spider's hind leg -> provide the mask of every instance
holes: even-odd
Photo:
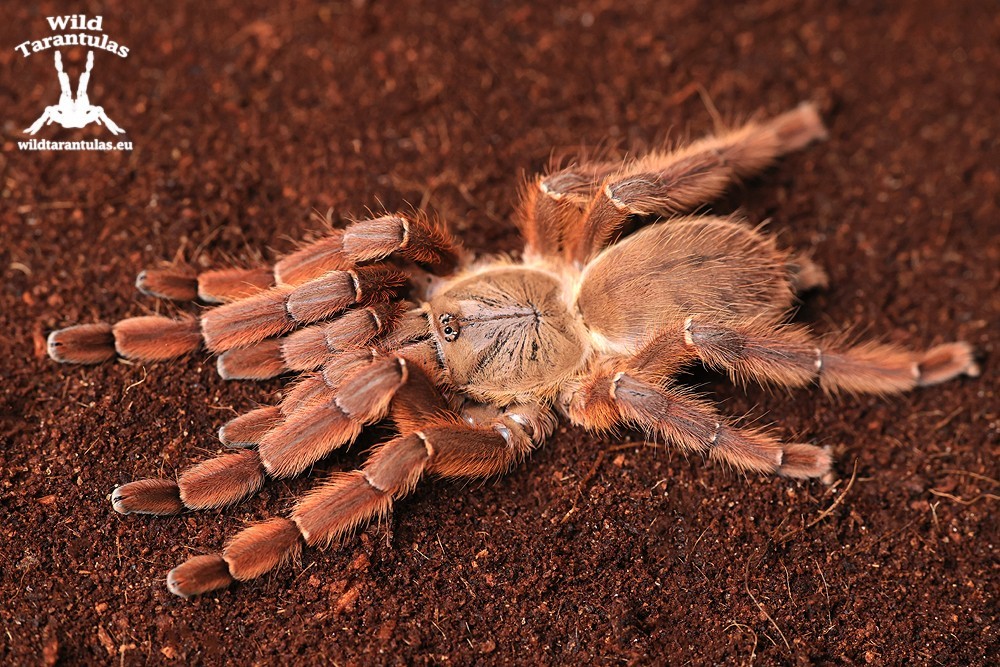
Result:
[[[831,458],[828,450],[805,443],[782,443],[769,432],[761,429],[737,427],[720,414],[708,403],[676,388],[664,387],[663,383],[644,377],[650,368],[643,369],[641,361],[634,360],[617,371],[612,367],[603,368],[584,379],[567,396],[566,403],[569,416],[574,422],[591,429],[606,429],[618,424],[626,424],[638,428],[688,451],[698,452],[742,471],[752,471],[801,478],[822,477],[831,467]]]
[[[583,263],[611,242],[634,217],[666,217],[688,212],[719,197],[734,180],[756,174],[783,155],[800,149],[815,140],[825,138],[826,131],[814,105],[806,103],[765,122],[751,122],[736,130],[700,140],[678,150],[667,152],[654,152],[633,162],[618,172],[604,179],[588,206],[580,224],[574,228],[565,243],[567,259]]]
[[[941,344],[923,352],[912,351],[895,345],[869,342],[852,345],[816,341],[803,326],[778,326],[761,320],[732,323],[716,322],[704,316],[687,317],[682,333],[686,346],[708,365],[725,371],[738,380],[751,380],[791,387],[797,387],[816,381],[828,392],[891,394],[944,382],[963,375],[976,376],[980,373],[971,346],[963,342]]]
[[[524,185],[517,221],[525,242],[525,255],[559,256],[563,255],[563,241],[573,227],[579,225],[587,205],[602,180],[622,167],[621,163],[608,161],[600,162],[585,161],[550,173],[537,176]]]

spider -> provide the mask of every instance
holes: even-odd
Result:
[[[389,417],[399,435],[375,447],[359,470],[334,473],[298,501],[288,516],[252,524],[231,538],[219,554],[193,556],[167,574],[168,590],[185,598],[258,577],[298,555],[303,545],[326,546],[386,513],[424,477],[485,478],[504,473],[550,436],[559,416],[594,432],[629,426],[742,471],[804,479],[824,476],[832,466],[829,450],[807,443],[783,443],[766,429],[738,427],[705,400],[676,385],[675,375],[697,361],[741,380],[793,388],[817,382],[828,392],[889,394],[980,373],[969,344],[954,341],[919,353],[888,344],[816,340],[805,327],[785,322],[797,293],[824,286],[826,275],[809,258],[780,250],[772,239],[739,218],[689,214],[722,194],[734,180],[756,174],[780,156],[827,136],[816,107],[808,103],[766,121],[755,121],[679,148],[621,162],[583,162],[537,177],[525,185],[517,218],[525,244],[522,257],[469,257],[442,224],[422,214],[390,214],[353,223],[291,253],[269,268],[194,272],[178,266],[143,271],[136,280],[139,290],[162,298],[217,303],[198,318],[146,316],[56,330],[47,339],[50,357],[64,363],[98,363],[118,356],[148,362],[175,358],[203,347],[215,355],[222,378],[251,380],[297,375],[278,405],[254,409],[222,425],[218,438],[233,450],[184,470],[177,479],[137,480],[114,489],[111,499],[116,512],[162,515],[230,505],[258,491],[267,479],[293,477],[356,439],[365,426]]]

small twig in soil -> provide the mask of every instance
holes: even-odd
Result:
[[[830,515],[844,500],[850,491],[857,478],[857,459],[855,459],[852,475],[846,487],[840,495],[827,509],[822,512],[813,520],[802,528],[798,528],[788,532],[778,539],[778,542],[783,542],[790,537],[800,532],[804,532],[817,524]]]
[[[715,522],[713,521],[702,532],[697,539],[694,544],[689,551],[685,560],[686,562],[690,560],[694,553],[698,545],[707,532],[712,528]]]
[[[581,480],[577,486],[577,491],[572,502],[572,506],[560,522],[560,525],[564,524],[575,511],[577,506],[578,501],[587,485],[595,475],[600,465],[603,461],[606,455],[606,450],[600,450],[594,462],[591,467]]]
[[[657,444],[647,441],[631,441],[609,447],[603,451],[610,452],[616,452],[630,449],[649,448],[656,448]]]
[[[581,480],[578,486],[577,499],[581,494],[591,480],[595,475],[600,465],[603,461],[606,455],[606,450],[602,450],[598,452],[597,457],[591,467],[586,474]]]
[[[963,406],[957,409],[933,426],[930,429],[929,433],[935,433],[937,432],[946,426],[958,415],[966,408]]]
[[[971,505],[983,499],[992,500],[1000,500],[1000,495],[989,493],[980,494],[970,499],[965,499],[946,492],[939,491],[935,489],[929,489],[930,493],[936,496],[943,497],[963,505]]]
[[[829,588],[825,576],[817,559],[813,558],[824,586],[824,590],[827,604],[828,620],[829,625],[828,630],[833,628],[832,615],[830,605],[830,601]]]
[[[782,631],[771,615],[766,611],[764,607],[757,599],[751,591],[749,587],[749,580],[748,576],[749,566],[749,562],[748,560],[745,570],[745,589],[747,593],[759,610],[772,625],[776,630],[790,653],[791,650],[790,645]]]
[[[123,400],[128,393],[131,389],[135,387],[145,383],[147,379],[148,374],[145,366],[142,366],[143,375],[142,379],[131,384],[126,387],[123,392],[122,396]]]
[[[1000,481],[990,477],[977,473],[969,471],[954,469],[948,469],[941,471],[945,474],[954,474],[968,476],[991,484],[995,486],[1000,486]]]
[[[758,639],[757,635],[751,627],[747,625],[733,621],[722,630],[724,632],[733,627],[749,632],[753,636],[754,642],[753,646],[751,650],[747,665],[752,665],[756,655],[756,649],[758,645]]]

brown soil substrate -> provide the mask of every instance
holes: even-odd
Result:
[[[0,31],[0,84],[4,137],[0,246],[3,382],[0,386],[0,663],[268,663],[299,659],[306,663],[837,663],[979,665],[998,648],[997,494],[1000,375],[993,360],[1000,323],[1000,114],[1000,11],[987,3],[834,3],[766,1],[741,5],[685,1],[575,4],[356,3],[321,10],[296,3],[196,3],[152,13],[140,3],[107,3],[103,28],[132,49],[126,59],[98,52],[90,93],[135,143],[132,153],[19,151],[22,130],[58,95],[50,51],[23,58],[13,46],[49,32],[50,5],[8,7]],[[470,485],[427,482],[382,525],[253,583],[185,602],[166,592],[164,573],[190,555],[214,551],[243,524],[281,511],[311,480],[270,484],[261,495],[232,509],[161,519],[114,515],[107,496],[117,483],[168,474],[219,449],[215,429],[232,415],[275,399],[283,383],[224,383],[203,354],[175,363],[60,367],[45,357],[44,335],[58,326],[195,307],[158,305],[133,292],[136,270],[181,255],[200,265],[248,264],[291,248],[293,239],[314,232],[313,209],[343,219],[412,202],[443,214],[473,249],[517,251],[511,208],[522,175],[581,145],[628,149],[713,129],[699,84],[726,118],[784,110],[804,99],[817,99],[831,128],[830,141],[789,158],[718,206],[765,221],[785,246],[808,250],[831,273],[831,288],[809,299],[797,317],[825,333],[848,327],[916,347],[963,338],[984,353],[983,376],[886,400],[734,388],[715,375],[690,376],[730,412],[774,424],[787,436],[833,447],[839,479],[833,486],[737,475],[693,457],[564,428],[529,461],[498,482]],[[48,139],[109,138],[106,129],[64,130],[53,125],[38,134]],[[355,466],[372,435],[347,454],[330,458],[315,473]],[[85,53],[66,49],[67,69],[75,81]]]

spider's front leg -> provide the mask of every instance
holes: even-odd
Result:
[[[409,493],[424,475],[432,474],[448,478],[481,478],[503,473],[524,457],[551,432],[554,421],[550,410],[537,406],[514,406],[483,423],[472,424],[447,408],[445,400],[428,380],[409,385],[395,397],[392,414],[401,435],[377,447],[360,470],[334,474],[299,501],[288,518],[276,518],[250,526],[233,537],[220,554],[191,558],[168,574],[168,588],[177,595],[188,597],[258,577],[297,555],[303,543],[313,546],[325,546],[342,538],[361,525],[388,512],[395,501]]]
[[[112,325],[104,323],[74,326],[52,332],[49,337],[48,353],[54,360],[69,363],[98,363],[117,356],[143,361],[160,361],[195,351],[202,341],[211,352],[220,353],[238,347],[248,347],[273,336],[285,334],[303,325],[336,315],[353,305],[366,306],[387,302],[406,281],[406,274],[382,263],[368,264],[395,255],[443,272],[453,268],[458,258],[458,245],[440,225],[423,217],[406,218],[397,214],[351,224],[347,229],[295,252],[276,264],[272,278],[269,271],[236,269],[207,273],[208,285],[196,286],[202,279],[170,270],[140,273],[142,286],[157,285],[149,290],[167,298],[190,298],[207,289],[206,300],[227,304],[208,310],[201,319],[152,316],[129,318]]]
[[[219,354],[235,348],[249,347],[269,338],[289,333],[299,327],[335,316],[354,306],[363,308],[391,301],[406,282],[406,275],[395,269],[379,265],[370,265],[344,271],[334,271],[296,287],[277,287],[209,310],[199,319],[184,317],[143,316],[124,319],[113,325],[103,323],[79,325],[51,332],[48,339],[48,351],[51,358],[64,363],[97,363],[118,356],[139,361],[163,361],[196,351],[203,344],[211,352]]]
[[[374,351],[346,353],[332,357],[325,372],[306,379],[290,392],[280,406],[257,409],[230,422],[220,432],[220,439],[235,441],[246,449],[211,458],[184,470],[177,479],[145,479],[122,485],[112,493],[113,506],[119,513],[176,514],[186,509],[209,509],[232,504],[259,490],[267,477],[286,478],[300,474],[315,462],[355,440],[365,426],[383,418],[396,393],[410,381],[411,367],[404,354],[416,355],[417,351],[412,349],[383,355]]]
[[[398,327],[405,327],[413,316],[425,319],[421,312],[407,307],[406,302],[384,302],[351,309],[338,318],[299,329],[285,336],[266,339],[248,346],[230,349],[217,357],[217,369],[220,376],[228,380],[264,380],[290,372],[314,370],[324,365],[330,357],[344,351],[359,349],[383,339]]]
[[[208,303],[223,303],[247,297],[274,286],[296,286],[335,270],[345,271],[361,263],[382,259],[396,254],[409,261],[425,264],[437,270],[448,271],[454,267],[458,258],[458,245],[441,224],[424,216],[406,216],[398,213],[352,223],[342,230],[337,229],[287,255],[270,267],[222,269],[197,273],[183,266],[143,270],[136,279],[137,288],[150,295],[173,300],[192,300],[196,298]]]

